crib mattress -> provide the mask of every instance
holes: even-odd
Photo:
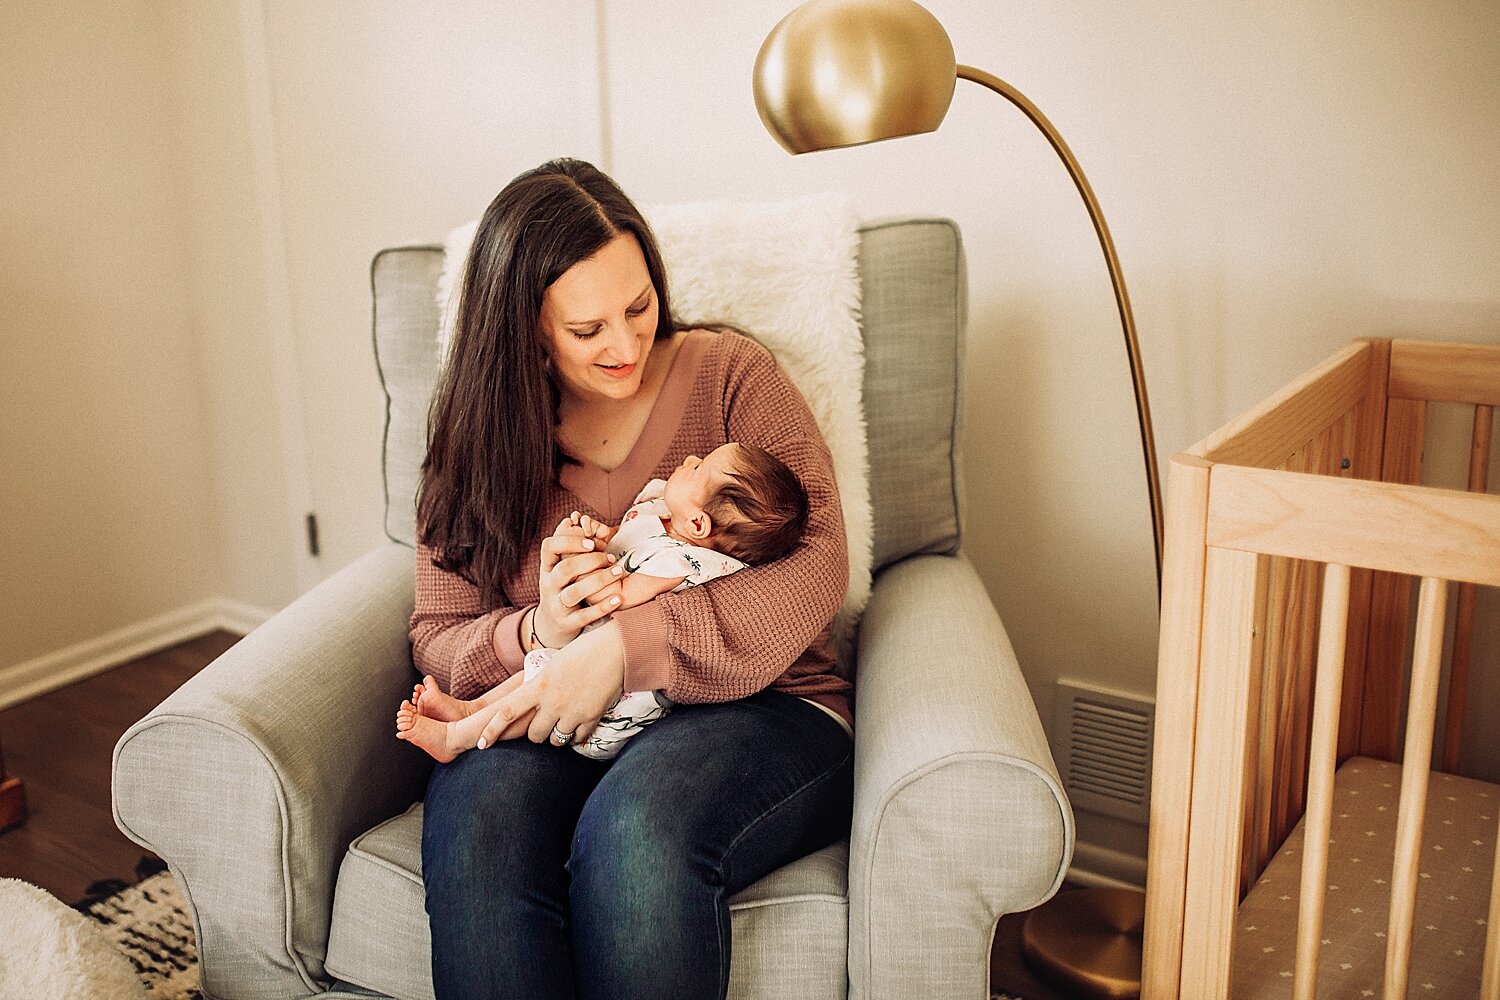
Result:
[[[1432,773],[1424,825],[1408,997],[1447,998],[1477,996],[1494,859],[1500,786],[1446,774]],[[1340,767],[1336,777],[1317,994],[1321,1000],[1361,1000],[1382,995],[1388,914],[1400,780],[1400,765],[1357,756]],[[1267,1000],[1291,996],[1302,858],[1303,824],[1299,823],[1246,897],[1238,912],[1230,996],[1236,1000]]]

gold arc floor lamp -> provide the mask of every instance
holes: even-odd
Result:
[[[1073,154],[1051,122],[1018,90],[987,72],[957,63],[950,38],[934,16],[913,0],[809,0],[782,19],[763,42],[754,66],[754,99],[763,123],[782,146],[794,155],[935,131],[946,116],[958,78],[975,82],[1009,100],[1037,126],[1060,157],[1086,205],[1109,269],[1131,369],[1151,511],[1158,593],[1162,574],[1162,499],[1147,392],[1133,315],[1113,240],[1092,189]],[[1129,889],[1086,889],[1060,895],[1028,914],[1022,942],[1028,957],[1046,973],[1088,996],[1109,999],[1139,996],[1143,894]]]
[[[958,78],[975,82],[1011,101],[1038,127],[1061,159],[1085,203],[1105,257],[1122,326],[1133,385],[1148,486],[1159,592],[1162,554],[1162,501],[1150,410],[1134,319],[1117,252],[1092,188],[1061,134],[1033,103],[1011,85],[984,71],[957,63],[948,34],[932,14],[912,0],[812,0],[791,12],[773,29],[761,47],[754,68],[754,98],[764,126],[793,155],[936,131],[947,113]]]

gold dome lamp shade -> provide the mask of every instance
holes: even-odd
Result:
[[[764,125],[786,150],[795,154],[859,144],[935,131],[942,122],[951,102],[957,77],[953,46],[941,23],[920,5],[902,0],[827,0],[798,7],[774,28],[759,51],[754,70],[756,104]]]
[[[1146,472],[1159,591],[1161,571],[1162,526],[1161,493],[1147,393],[1133,317],[1115,247],[1096,198],[1075,157],[1052,123],[1018,90],[987,72],[956,63],[952,42],[939,21],[915,0],[809,0],[784,17],[767,36],[754,63],[753,80],[755,103],[764,126],[789,153],[798,154],[935,131],[944,121],[958,78],[977,83],[1009,100],[1041,130],[1065,165],[1088,210],[1109,269],[1130,365]]]

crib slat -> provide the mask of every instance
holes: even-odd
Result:
[[[1246,778],[1247,782],[1240,878],[1240,893],[1243,898],[1271,856],[1271,807],[1274,798],[1276,769],[1278,765],[1277,741],[1280,676],[1271,640],[1272,628],[1280,617],[1274,605],[1280,591],[1276,583],[1278,564],[1285,564],[1287,560],[1269,560],[1268,571],[1260,575],[1262,591],[1255,603],[1262,609],[1257,633],[1265,637],[1254,657],[1246,711],[1248,744]]]
[[[1305,810],[1307,791],[1306,785],[1312,726],[1311,711],[1316,673],[1318,626],[1311,613],[1321,599],[1322,571],[1316,563],[1294,562],[1293,567],[1293,611],[1290,617],[1288,634],[1291,645],[1286,656],[1294,667],[1289,757],[1291,769],[1286,781],[1286,806],[1277,832],[1278,844],[1285,838]]]
[[[1449,699],[1445,721],[1442,770],[1456,773],[1461,752],[1463,726],[1466,709],[1476,601],[1476,587],[1470,583],[1461,583],[1458,588],[1457,609],[1452,655],[1450,659]],[[1482,493],[1487,491],[1490,452],[1493,421],[1493,407],[1486,405],[1475,406],[1469,468],[1468,491]]]
[[[1360,719],[1359,752],[1388,761],[1397,760],[1401,705],[1404,688],[1406,660],[1409,643],[1408,622],[1412,579],[1404,574],[1373,573]],[[1383,446],[1379,478],[1386,483],[1416,484],[1420,483],[1426,419],[1426,403],[1418,400],[1388,399],[1385,415]]]
[[[1420,589],[1406,736],[1404,750],[1390,910],[1387,934],[1385,1000],[1403,1000],[1406,996],[1420,860],[1421,843],[1430,771],[1449,582],[1433,577],[1424,577]]]
[[[1277,834],[1278,844],[1289,832],[1306,807],[1308,765],[1310,757],[1313,696],[1318,652],[1319,625],[1312,612],[1320,605],[1324,569],[1315,563],[1295,562],[1292,568],[1294,584],[1292,594],[1295,602],[1287,633],[1290,644],[1285,655],[1294,669],[1294,708],[1291,738],[1291,766],[1287,812]],[[1337,475],[1344,426],[1353,418],[1352,412],[1316,438],[1308,449],[1307,471],[1331,478]]]
[[[1284,676],[1278,656],[1280,645],[1278,635],[1286,610],[1286,571],[1290,560],[1270,559],[1262,576],[1264,593],[1257,601],[1262,610],[1258,628],[1264,639],[1259,650],[1259,683],[1252,686],[1246,715],[1251,724],[1251,786],[1245,812],[1248,828],[1241,871],[1240,890],[1242,897],[1258,877],[1274,851],[1275,807],[1277,803],[1278,773],[1285,756],[1278,741],[1283,730]]]
[[[1363,719],[1374,591],[1374,574],[1368,569],[1355,569],[1352,576],[1349,638],[1346,651],[1346,669],[1341,724],[1339,760],[1343,761],[1359,752]],[[1358,408],[1347,453],[1351,461],[1350,469],[1342,471],[1346,478],[1383,479],[1388,410],[1387,390],[1390,341],[1372,342],[1378,352],[1371,368],[1371,376],[1376,382]]]
[[[1348,566],[1329,564],[1325,570],[1314,702],[1308,800],[1304,829],[1304,846],[1293,1000],[1314,1000],[1326,891],[1334,777],[1338,753],[1339,721],[1350,598],[1351,571]]]
[[[1497,853],[1492,875],[1492,887],[1489,906],[1480,998],[1484,1000],[1500,1000],[1500,834],[1497,834]]]

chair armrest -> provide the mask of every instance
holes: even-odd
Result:
[[[124,834],[168,860],[193,909],[205,992],[217,998],[294,997],[320,991],[334,888],[341,858],[354,837],[420,798],[430,761],[394,738],[394,710],[415,679],[406,631],[413,604],[413,550],[392,542],[366,555],[310,591],[233,646],[127,731],[114,749],[112,793],[115,819]]]
[[[1033,702],[1002,625],[972,565],[961,556],[915,556],[885,570],[877,580],[861,626],[858,658],[854,808],[849,869],[851,999],[987,996],[990,944],[1000,915],[1033,907],[1057,890],[1070,863],[1074,821]]]

